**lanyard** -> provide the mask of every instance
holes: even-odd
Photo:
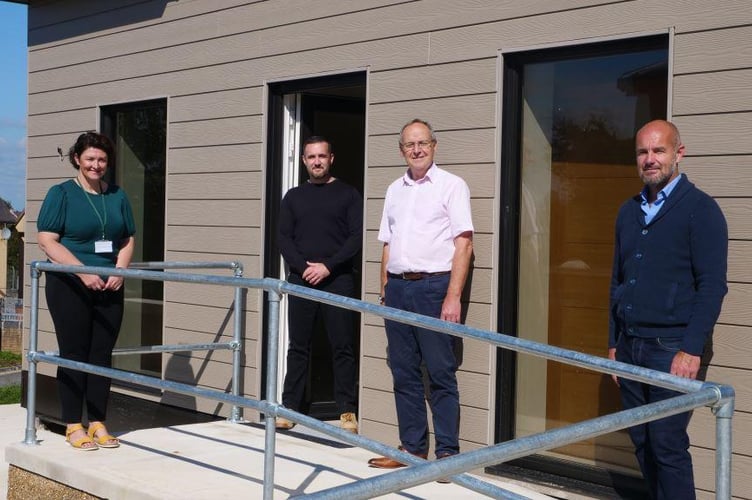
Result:
[[[105,234],[105,230],[107,222],[107,214],[104,194],[102,188],[102,184],[99,180],[100,193],[100,197],[102,202],[102,207],[104,216],[100,215],[99,211],[97,209],[91,199],[90,196],[79,182],[78,178],[74,178],[76,183],[82,190],[86,198],[100,222],[102,230],[102,240],[106,240]]]

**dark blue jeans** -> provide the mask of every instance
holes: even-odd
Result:
[[[385,324],[388,343],[388,359],[393,377],[394,393],[399,429],[399,435],[402,446],[411,453],[428,453],[428,427],[424,385],[421,364],[425,365],[430,384],[429,389],[436,443],[435,452],[437,457],[459,453],[459,396],[456,376],[457,362],[454,350],[454,337],[449,335],[386,320]],[[385,289],[385,306],[439,318],[449,282],[449,274],[412,281],[390,278]]]
[[[691,411],[629,428],[629,433],[635,447],[636,456],[652,497],[657,500],[670,499],[690,500],[695,498],[695,491],[691,456],[689,452],[689,438],[687,432]],[[616,360],[669,373],[671,363],[681,344],[681,338],[642,338],[622,335],[617,343]],[[649,403],[663,400],[682,394],[671,390],[625,379],[619,379],[623,408],[628,409]]]

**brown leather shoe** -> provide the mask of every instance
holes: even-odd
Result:
[[[296,424],[293,422],[289,420],[282,417],[276,417],[275,424],[276,429],[279,430],[289,430],[293,428]]]
[[[403,467],[408,465],[388,457],[378,457],[369,460],[368,462],[369,466],[374,468],[393,469]],[[412,453],[406,450],[401,446],[399,446],[398,449],[406,452],[423,459],[427,459],[427,453]]]

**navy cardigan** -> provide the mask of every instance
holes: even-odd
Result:
[[[681,350],[691,355],[701,355],[705,344],[711,335],[727,290],[726,278],[728,249],[728,233],[726,221],[717,203],[683,175],[657,214],[649,224],[645,224],[639,195],[627,200],[620,208],[616,222],[615,247],[610,293],[609,347],[615,347],[620,334],[626,334],[639,337],[682,337]]]

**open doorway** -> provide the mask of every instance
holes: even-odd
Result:
[[[355,187],[363,195],[365,164],[365,111],[366,73],[349,74],[297,80],[270,84],[269,93],[266,213],[264,276],[285,279],[285,268],[277,244],[277,224],[281,199],[288,190],[307,181],[307,173],[301,162],[301,146],[304,140],[313,135],[325,136],[331,142],[335,160],[332,170],[334,176]],[[306,389],[306,405],[309,415],[322,419],[338,418],[339,414],[334,399],[331,351],[323,325],[319,317],[312,347]],[[286,369],[287,331],[287,304],[284,296],[280,306],[280,339],[278,385],[277,399],[281,398],[281,389]],[[356,258],[355,289],[359,292],[361,288],[362,255]],[[266,372],[262,377],[262,387],[265,387]],[[360,337],[358,321],[356,339]],[[267,351],[264,337],[264,357]],[[358,359],[360,350],[358,345],[356,355]],[[267,366],[264,358],[262,366]]]

